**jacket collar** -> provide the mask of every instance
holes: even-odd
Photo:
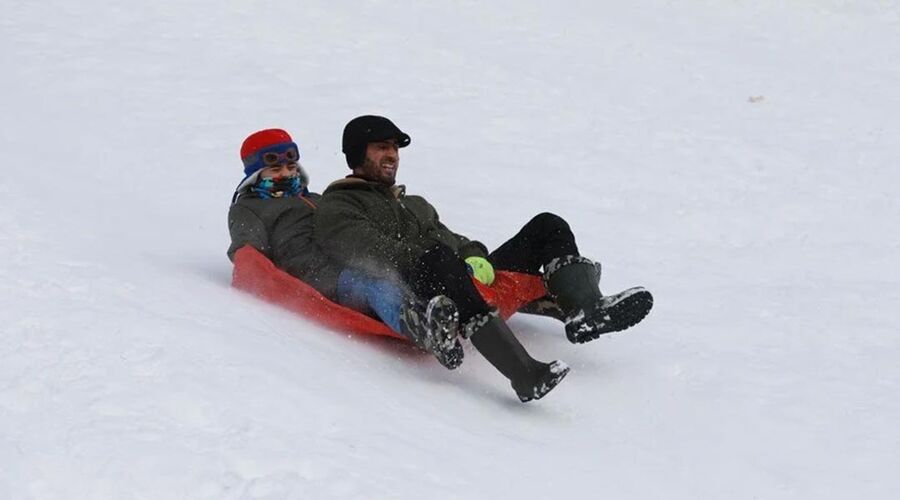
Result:
[[[399,199],[405,196],[405,185],[386,186],[378,183],[369,181],[362,178],[351,175],[341,179],[337,180],[331,183],[324,192],[349,189],[373,189],[381,192],[390,193],[394,198]]]

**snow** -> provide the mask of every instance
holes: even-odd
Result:
[[[895,2],[777,1],[495,2],[217,2],[1,1],[0,154],[5,181],[0,191],[0,499],[563,498],[894,498],[900,490],[900,380],[898,234],[900,163],[900,6]],[[636,328],[580,346],[568,344],[558,321],[520,315],[510,323],[535,357],[566,360],[573,372],[543,400],[523,405],[498,373],[472,350],[454,373],[399,343],[331,332],[230,288],[225,217],[232,190],[242,177],[237,149],[248,132],[282,126],[293,133],[316,190],[347,173],[338,141],[345,121],[367,112],[387,115],[413,137],[403,154],[398,177],[412,193],[428,196],[449,226],[495,247],[541,210],[559,213],[573,225],[583,254],[602,260],[607,292],[643,284],[655,294],[654,312]]]

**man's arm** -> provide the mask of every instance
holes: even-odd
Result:
[[[367,218],[362,206],[350,197],[338,192],[321,197],[315,220],[314,239],[327,255],[344,265],[362,269],[376,276],[388,276],[394,273],[404,274],[413,267],[425,249],[421,240],[410,241],[388,236],[375,227]]]
[[[460,234],[453,232],[437,219],[437,215],[435,212],[436,218],[436,225],[439,231],[447,233],[451,237],[457,239],[457,252],[463,260],[472,256],[487,258],[488,254],[486,246],[480,242],[475,240],[471,240]]]
[[[421,197],[415,196],[409,196],[408,200],[419,205],[425,216],[434,228],[431,232],[430,237],[447,245],[454,249],[462,260],[474,256],[487,258],[488,254],[486,246],[480,242],[475,240],[471,240],[465,236],[454,232],[441,222],[437,211],[428,201]]]

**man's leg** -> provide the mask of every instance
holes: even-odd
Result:
[[[542,363],[531,357],[506,324],[484,300],[474,285],[464,262],[451,248],[444,245],[436,245],[428,250],[421,258],[417,266],[407,275],[408,285],[422,298],[443,294],[457,303],[462,332],[482,355],[509,380],[521,401],[525,402],[543,397],[565,377],[569,369],[563,362]]]
[[[514,236],[489,255],[489,259],[495,269],[538,275],[541,274],[541,268],[549,263],[554,259],[570,255],[579,255],[574,235],[566,221],[559,216],[549,213],[541,213],[533,218]]]
[[[372,278],[362,271],[350,269],[346,269],[340,273],[338,278],[336,299],[339,304],[371,316],[375,316],[397,333],[401,333],[400,312],[403,305],[403,292],[399,286],[387,280]]]
[[[476,316],[488,313],[492,309],[483,299],[472,281],[465,264],[450,247],[443,245],[435,245],[426,251],[416,266],[408,274],[405,278],[411,289],[421,298],[425,299],[438,295],[445,295],[456,303],[459,310],[460,322],[464,324]]]
[[[514,236],[489,255],[489,259],[495,269],[542,276],[542,268],[555,259],[571,255],[579,255],[574,235],[566,221],[557,215],[550,213],[541,213],[533,218]],[[552,296],[546,295],[523,306],[519,312],[550,317],[565,322],[567,315]],[[597,279],[599,280],[599,264],[597,264]]]
[[[353,269],[346,269],[338,276],[337,293],[337,300],[341,305],[378,318],[393,330],[405,336],[419,347],[433,354],[441,364],[449,369],[455,369],[463,362],[463,349],[457,339],[459,323],[456,305],[446,296],[431,297],[427,302],[421,301],[403,286],[393,281],[380,278],[374,278],[361,271]]]
[[[490,254],[489,259],[497,269],[536,274],[543,268],[543,276],[548,295],[521,308],[523,312],[555,317],[565,322],[567,337],[574,343],[582,343],[598,338],[601,334],[625,329],[637,323],[644,318],[652,306],[652,295],[640,286],[605,298],[598,288],[600,273],[599,265],[581,256],[578,251],[574,235],[565,220],[553,214],[542,213],[532,219],[516,235]]]

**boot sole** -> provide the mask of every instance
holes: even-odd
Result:
[[[444,296],[439,296],[432,299],[427,306],[425,317],[427,334],[435,356],[442,365],[451,370],[457,368],[462,364],[464,351],[458,339],[459,331],[459,316],[457,307],[452,300]]]
[[[613,305],[603,310],[593,312],[593,317],[584,323],[592,323],[598,326],[594,328],[587,328],[587,324],[583,324],[580,329],[572,331],[567,327],[567,337],[575,344],[585,343],[597,339],[603,334],[626,330],[642,321],[649,313],[653,304],[653,298],[648,290],[640,290],[623,298]]]

